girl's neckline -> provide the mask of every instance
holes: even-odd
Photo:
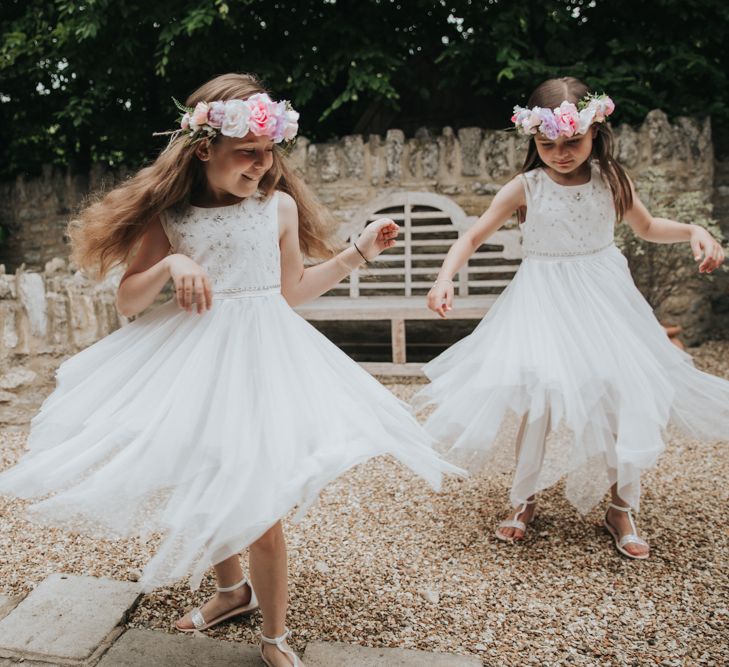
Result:
[[[203,211],[210,211],[226,209],[232,209],[238,206],[247,201],[250,197],[246,197],[234,203],[226,205],[220,206],[207,207],[194,205],[188,202],[188,205],[193,209]]]
[[[590,161],[589,178],[585,183],[576,184],[572,185],[567,185],[559,183],[552,178],[548,173],[544,167],[541,167],[541,170],[546,178],[550,181],[555,185],[559,187],[571,189],[574,188],[578,188],[587,186],[591,184],[593,180],[594,176],[593,171],[592,164]]]

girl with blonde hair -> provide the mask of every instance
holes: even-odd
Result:
[[[219,590],[213,599],[175,622],[180,631],[203,630],[233,616],[251,613],[260,606],[263,616],[261,655],[266,664],[278,667],[302,664],[286,643],[287,559],[281,520],[295,505],[303,512],[326,484],[355,464],[381,454],[392,454],[438,489],[442,472],[459,470],[441,461],[430,448],[431,441],[400,401],[291,309],[328,291],[353,270],[396,243],[397,225],[387,218],[370,223],[351,246],[338,252],[331,241],[332,225],[303,182],[289,168],[280,146],[295,138],[299,116],[287,102],[274,102],[253,75],[227,74],[214,79],[193,92],[168,146],[152,164],[87,208],[69,228],[77,264],[103,275],[115,264],[129,263],[118,288],[118,311],[134,317],[149,307],[170,279],[176,296],[69,359],[58,368],[58,385],[32,422],[28,453],[18,465],[0,476],[0,491],[30,498],[57,492],[28,509],[34,520],[104,536],[162,534],[160,547],[143,572],[144,591],[188,577],[194,590],[210,564],[214,565]],[[238,554],[249,546],[250,583],[243,575]],[[302,255],[326,261],[306,268]]]

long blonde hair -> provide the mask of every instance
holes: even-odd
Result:
[[[72,260],[81,268],[102,278],[113,266],[127,262],[150,225],[162,213],[204,186],[205,175],[202,164],[195,154],[195,145],[189,144],[185,136],[177,136],[159,155],[153,163],[141,169],[132,177],[107,193],[99,193],[68,225],[67,233],[71,240]],[[266,196],[277,189],[294,197],[298,209],[300,246],[303,253],[313,259],[326,259],[336,252],[333,236],[335,225],[327,210],[318,202],[310,190],[288,165],[282,150],[275,146],[272,166],[261,180],[259,187]],[[218,76],[195,90],[186,100],[186,106],[194,107],[199,101],[246,99],[256,93],[268,92],[254,75],[230,73]]]
[[[593,124],[597,129],[593,142],[592,159],[598,160],[602,177],[610,187],[617,219],[621,221],[627,211],[632,207],[633,199],[629,180],[626,172],[613,156],[614,148],[614,139],[610,127],[605,122]],[[537,106],[545,108],[556,108],[565,100],[576,104],[591,92],[588,86],[575,77],[562,77],[544,81],[533,91],[526,105],[530,108]],[[519,173],[524,173],[533,169],[545,166],[539,156],[533,136],[529,142],[526,158]],[[523,209],[517,212],[518,221],[523,222],[525,214]]]

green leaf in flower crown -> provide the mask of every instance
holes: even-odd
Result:
[[[175,105],[178,110],[184,113],[191,113],[195,110],[194,109],[193,107],[188,107],[184,105],[180,102],[173,96],[172,99]]]

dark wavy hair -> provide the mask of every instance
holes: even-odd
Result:
[[[632,191],[627,173],[614,157],[614,139],[612,131],[606,122],[593,124],[597,129],[593,142],[592,159],[598,160],[602,177],[608,185],[612,193],[617,220],[621,221],[628,210],[632,207],[633,201]],[[532,93],[526,105],[531,108],[535,106],[552,109],[558,107],[564,100],[575,104],[592,92],[588,86],[575,77],[562,77],[544,81]],[[533,136],[529,142],[526,158],[519,172],[524,173],[537,168],[545,166],[539,156],[535,140]],[[526,212],[522,209],[517,213],[519,221],[523,222]]]

